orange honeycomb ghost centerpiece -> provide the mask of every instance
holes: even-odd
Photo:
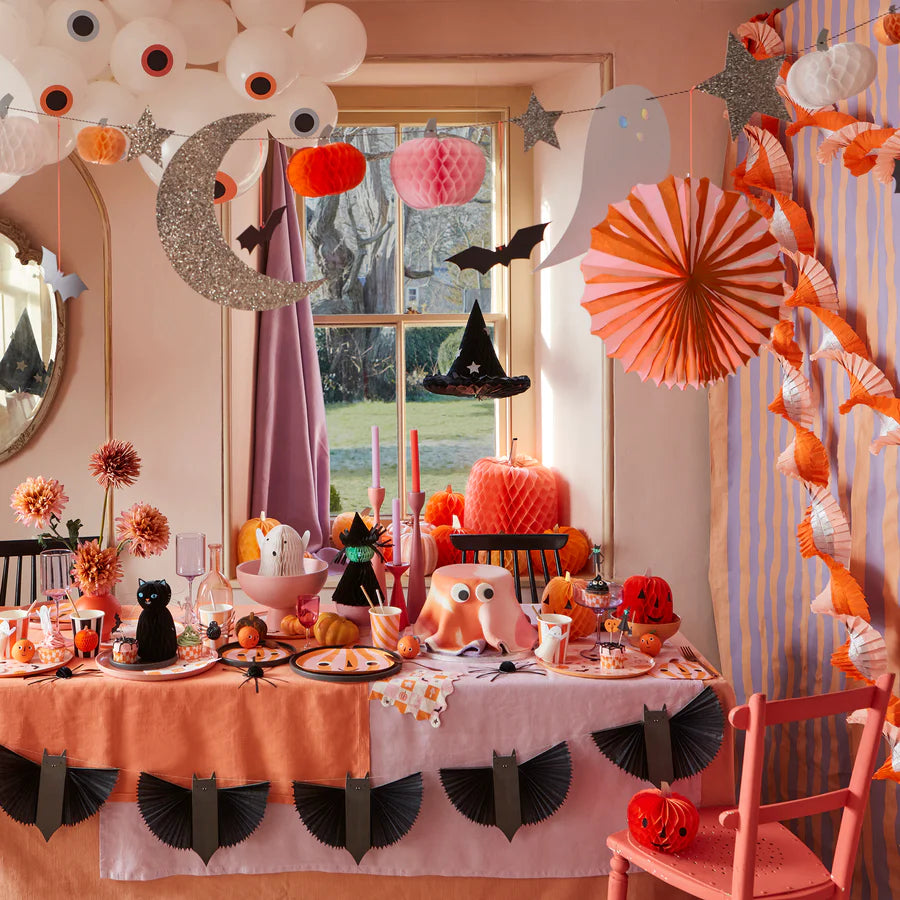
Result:
[[[516,599],[512,574],[502,567],[478,564],[459,564],[439,568],[434,571],[428,596],[414,628],[415,633],[430,650],[457,653],[470,648],[480,650],[490,647],[505,652],[514,652],[531,649],[536,642],[537,635]]]

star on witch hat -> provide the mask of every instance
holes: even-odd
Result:
[[[428,375],[423,381],[423,387],[431,393],[458,396],[473,396],[479,399],[489,398],[496,399],[517,395],[527,390],[532,385],[528,376],[507,376],[496,354],[478,302],[474,301],[457,356],[446,375]]]

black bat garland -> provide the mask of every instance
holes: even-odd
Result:
[[[496,265],[501,264],[508,267],[513,259],[528,259],[537,244],[543,240],[544,231],[549,223],[542,223],[517,230],[507,245],[501,245],[495,250],[478,247],[470,247],[450,257],[446,261],[455,263],[461,269],[474,269],[483,275]]]
[[[286,210],[286,205],[272,210],[267,218],[264,225],[260,228],[249,226],[237,236],[237,240],[242,249],[252,252],[258,247],[269,243]]]

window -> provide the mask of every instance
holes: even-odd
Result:
[[[476,299],[480,304],[502,363],[508,367],[508,272],[499,265],[483,276],[473,270],[460,271],[445,259],[470,245],[495,246],[506,236],[506,135],[497,124],[508,110],[449,110],[438,115],[438,132],[467,138],[479,144],[488,159],[486,179],[475,200],[465,206],[416,211],[404,205],[395,192],[389,173],[390,155],[399,143],[421,137],[430,113],[391,111],[357,116],[347,111],[334,138],[351,143],[367,155],[368,169],[362,185],[346,194],[307,200],[302,208],[308,279],[327,278],[329,283],[311,298],[331,451],[332,511],[368,507],[367,488],[371,483],[371,425],[379,425],[381,440],[381,480],[389,497],[406,495],[408,429],[419,429],[422,489],[429,494],[450,484],[463,491],[471,464],[480,457],[496,453],[507,441],[510,401],[477,401],[432,395],[421,386],[426,375],[446,372],[455,357],[466,320]]]

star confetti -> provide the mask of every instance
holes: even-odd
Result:
[[[136,124],[123,126],[123,130],[131,140],[125,161],[131,161],[142,155],[146,154],[156,165],[162,166],[162,143],[175,132],[156,125],[149,107],[144,110]]]
[[[59,294],[62,301],[77,297],[88,287],[76,273],[64,274],[59,268],[56,255],[45,247],[42,248],[41,266],[43,270],[45,283],[55,292]]]
[[[787,122],[792,121],[776,88],[776,80],[784,59],[783,55],[757,61],[746,49],[741,42],[729,32],[725,69],[696,86],[697,90],[722,98],[726,101],[732,139],[736,139],[756,111]]]
[[[555,123],[563,112],[559,110],[545,110],[533,92],[532,92],[526,112],[519,116],[513,117],[510,121],[522,128],[524,135],[524,151],[529,151],[537,142],[542,141],[558,149],[560,147],[555,130]]]

